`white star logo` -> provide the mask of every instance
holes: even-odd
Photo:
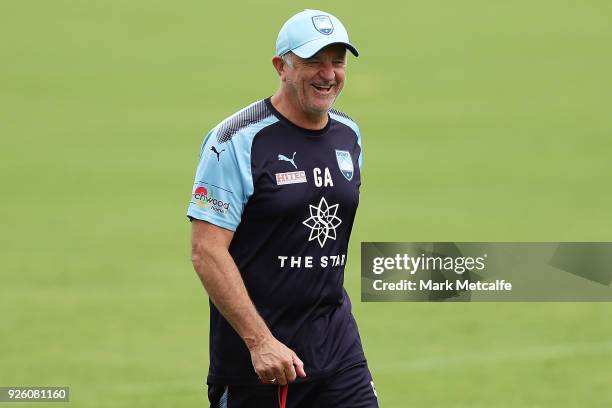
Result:
[[[336,228],[342,223],[341,219],[336,216],[338,210],[339,204],[329,206],[324,197],[322,197],[319,203],[318,207],[313,205],[309,205],[310,213],[310,217],[303,222],[303,224],[311,229],[308,241],[317,240],[322,249],[327,239],[336,240]]]

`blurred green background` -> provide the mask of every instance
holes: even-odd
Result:
[[[346,280],[382,407],[514,407],[612,407],[612,304],[598,303],[365,304],[359,302],[359,241],[612,241],[611,190],[612,3],[608,1],[435,1],[358,3],[346,1],[279,2],[129,1],[35,1],[3,2],[0,14],[0,168],[2,192],[0,215],[0,385],[70,385],[74,407],[128,407],[207,406],[203,380],[207,371],[208,323],[207,298],[190,264],[189,225],[185,217],[201,140],[211,127],[243,106],[273,93],[278,83],[270,62],[278,29],[289,16],[306,7],[328,10],[342,19],[363,56],[349,61],[347,86],[336,106],[358,120],[363,133],[364,171],[361,201],[352,241]]]

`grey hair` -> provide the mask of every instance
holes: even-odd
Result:
[[[290,57],[294,54],[290,51],[281,56],[281,57],[285,64],[289,66],[291,68],[293,68],[293,64],[292,57]]]

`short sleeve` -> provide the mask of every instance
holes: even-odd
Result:
[[[238,137],[218,142],[215,128],[205,137],[201,150],[192,191],[191,200],[188,207],[187,216],[191,219],[203,220],[228,230],[235,231],[240,222],[244,208],[253,190],[250,156],[250,147],[241,142]]]
[[[343,113],[334,109],[330,109],[330,116],[336,120],[348,126],[355,132],[357,145],[359,146],[360,151],[358,159],[358,163],[360,170],[362,170],[363,160],[362,146],[361,137],[361,133],[359,127],[356,122],[351,119],[350,117]]]
[[[351,121],[347,123],[355,133],[356,135],[356,144],[358,145],[359,149],[359,154],[357,162],[359,166],[360,171],[362,170],[363,164],[363,149],[362,145],[361,134],[359,126],[358,126],[355,122]]]

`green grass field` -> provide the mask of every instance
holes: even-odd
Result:
[[[359,241],[612,241],[611,142],[612,3],[603,0],[490,2],[485,0],[357,3],[347,1],[280,4],[275,2],[117,1],[78,2],[59,0],[7,2],[0,13],[0,112],[0,162],[2,194],[0,212],[0,385],[69,385],[73,394],[70,406],[115,408],[208,406],[203,381],[207,370],[208,300],[190,264],[189,227],[185,215],[201,140],[210,127],[246,104],[273,93],[278,83],[270,63],[278,30],[286,18],[305,7],[323,8],[341,17],[363,56],[349,62],[347,87],[336,105],[360,122],[364,146],[364,170],[361,203],[353,235],[346,279],[382,407],[473,408],[509,408],[612,407],[612,305],[603,303],[368,304],[359,302]]]

